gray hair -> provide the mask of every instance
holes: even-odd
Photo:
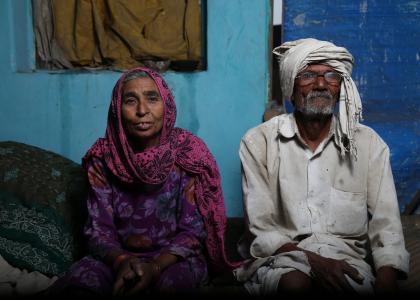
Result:
[[[124,78],[123,83],[124,84],[125,84],[130,81],[134,79],[141,78],[152,78],[144,71],[139,71],[141,70],[134,72],[130,74],[126,77]]]

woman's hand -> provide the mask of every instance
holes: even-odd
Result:
[[[140,259],[136,257],[130,256],[121,262],[117,270],[117,274],[113,289],[113,295],[121,296],[124,295],[134,295],[144,290],[150,286],[154,282],[155,282],[160,275],[160,269],[159,265],[155,262],[146,263],[140,261]]]

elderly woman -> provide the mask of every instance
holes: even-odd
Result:
[[[137,68],[124,73],[114,86],[105,137],[97,140],[82,160],[87,171],[90,184],[90,191],[87,202],[89,215],[85,230],[91,255],[74,264],[67,274],[56,282],[51,289],[52,293],[77,290],[102,294],[130,295],[145,291],[158,292],[181,292],[200,287],[208,281],[209,273],[232,269],[236,266],[227,260],[224,249],[225,209],[219,174],[215,160],[202,140],[183,129],[175,128],[176,110],[174,99],[167,85],[160,75],[147,68]]]

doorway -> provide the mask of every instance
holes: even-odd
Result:
[[[266,105],[266,107],[263,118],[263,121],[267,121],[273,117],[280,114],[285,113],[284,102],[281,91],[279,76],[279,67],[277,59],[271,51],[276,47],[281,45],[282,41],[283,31],[282,23],[283,19],[283,0],[272,0],[272,18],[271,41],[270,43],[271,47],[270,51],[271,63],[270,70],[271,68],[270,89],[270,98]]]

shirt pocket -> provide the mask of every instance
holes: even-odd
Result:
[[[331,187],[327,223],[328,232],[342,236],[357,236],[367,233],[367,228],[368,214],[366,201],[364,193],[360,192],[351,192],[339,190]]]

